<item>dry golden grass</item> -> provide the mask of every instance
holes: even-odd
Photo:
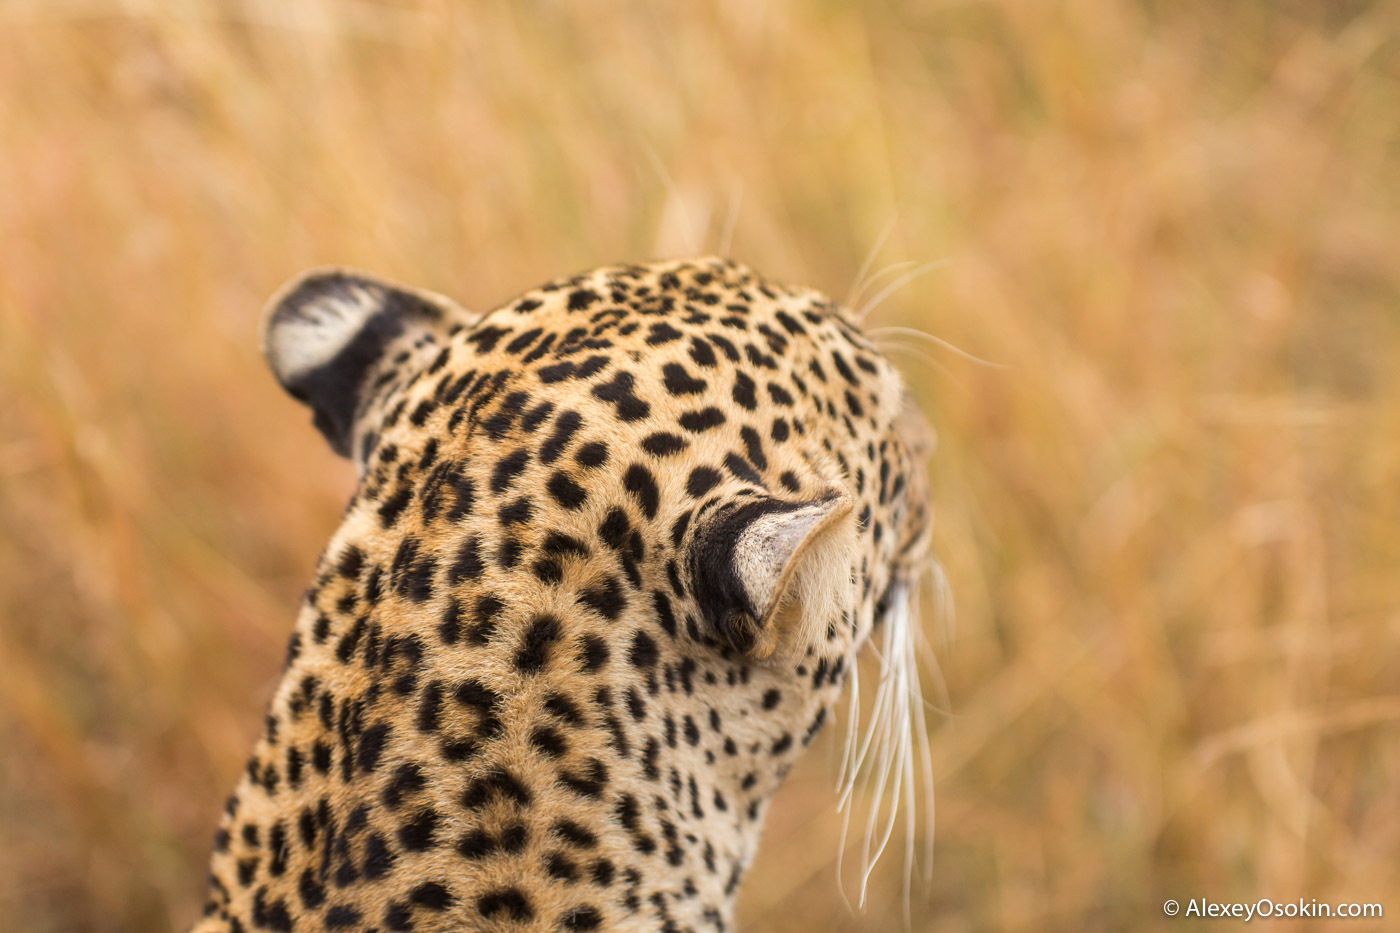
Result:
[[[546,278],[607,261],[722,249],[762,269],[844,296],[881,229],[898,218],[875,264],[945,260],[873,311],[871,322],[919,327],[1008,368],[983,368],[930,344],[897,350],[941,435],[933,469],[941,554],[957,606],[956,624],[930,630],[946,686],[932,730],[939,817],[932,883],[910,899],[913,930],[1195,929],[1160,914],[1164,898],[1375,900],[1400,917],[1400,144],[1400,9],[1359,3],[1019,2],[585,4],[8,0],[0,8],[0,909],[7,930],[167,930],[194,917],[216,812],[258,728],[301,588],[352,481],[265,372],[254,348],[259,304],[286,277],[315,262],[354,263],[451,294],[482,310]],[[900,857],[886,857],[864,914],[850,914],[835,883],[834,734],[795,773],[776,807],[740,910],[749,930],[900,929]]]

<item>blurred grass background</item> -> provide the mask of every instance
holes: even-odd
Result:
[[[1396,4],[957,0],[591,4],[5,0],[0,10],[0,909],[7,930],[167,930],[195,917],[216,813],[258,729],[300,593],[353,481],[263,369],[255,348],[256,313],[276,285],[311,263],[354,263],[488,308],[539,281],[604,262],[721,250],[772,274],[845,295],[888,224],[867,298],[912,262],[943,261],[873,310],[870,323],[918,327],[1009,368],[983,368],[933,346],[896,350],[941,436],[933,468],[938,536],[958,615],[929,628],[947,692],[931,689],[938,810],[933,882],[910,899],[913,930],[1192,929],[1200,922],[1163,920],[1163,899],[1379,901],[1400,917],[1400,33]],[[883,861],[864,914],[849,913],[836,883],[835,736],[829,733],[785,787],[740,902],[746,930],[899,930],[901,856]]]

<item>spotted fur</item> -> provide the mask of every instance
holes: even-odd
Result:
[[[730,930],[736,891],[754,855],[766,806],[799,754],[828,719],[852,663],[896,590],[917,574],[930,524],[902,380],[838,306],[814,291],[780,285],[722,259],[608,267],[547,285],[478,317],[439,297],[338,270],[312,272],[273,300],[264,349],[282,385],[310,405],[332,445],[356,460],[361,481],[307,591],[265,726],[216,834],[207,905],[196,931],[311,930]]]

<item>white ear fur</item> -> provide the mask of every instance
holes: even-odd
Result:
[[[836,496],[791,510],[766,514],[754,520],[739,535],[733,550],[734,567],[760,623],[752,654],[761,659],[770,656],[781,644],[796,652],[812,643],[832,620],[853,607],[855,596],[850,563],[856,547],[856,536],[850,500]]]
[[[299,378],[329,363],[350,344],[366,323],[384,304],[385,288],[367,277],[345,275],[333,269],[316,269],[288,283],[270,300],[263,318],[262,339],[263,353],[269,365],[283,384],[295,384]],[[332,289],[322,285],[334,277],[339,287]]]
[[[312,408],[317,425],[337,452],[348,456],[354,428],[354,418],[362,388],[395,346],[443,331],[455,320],[466,323],[470,315],[454,303],[440,295],[393,284],[352,270],[325,268],[312,270],[290,281],[269,303],[262,324],[262,347],[266,360],[281,385]]]

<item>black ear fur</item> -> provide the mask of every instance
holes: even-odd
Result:
[[[392,284],[348,269],[315,269],[293,280],[272,299],[265,314],[262,336],[263,353],[278,382],[294,397],[312,407],[314,423],[337,453],[349,457],[361,390],[392,343],[440,329],[452,312],[465,313],[446,298]]]
[[[686,548],[686,564],[695,596],[708,629],[724,647],[762,659],[772,653],[785,633],[779,632],[779,609],[794,595],[798,566],[810,558],[815,544],[826,537],[851,514],[849,500],[836,494],[813,501],[788,501],[765,496],[741,499],[718,507],[713,513],[700,519]],[[833,539],[838,549],[847,543],[837,535]]]

